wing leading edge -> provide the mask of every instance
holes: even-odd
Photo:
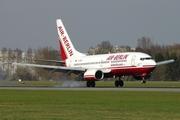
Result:
[[[75,71],[82,71],[82,72],[87,70],[85,68],[81,68],[69,67],[57,66],[49,65],[45,65],[33,64],[19,63],[12,63],[12,65],[25,66],[33,67],[37,67],[45,69],[52,69],[63,70],[61,71],[65,70],[64,71],[70,70]]]
[[[166,64],[173,63],[175,61],[172,59],[170,60],[163,61],[161,62],[157,62],[156,65],[158,66]]]
[[[66,71],[72,71],[85,72],[88,70],[85,68],[69,67],[57,66],[50,65],[46,65],[34,64],[20,63],[12,63],[12,65],[24,66],[31,67],[37,67],[49,70],[51,70],[56,69],[54,70],[63,71],[61,72]],[[102,68],[104,69],[100,68],[95,68],[99,70],[100,70],[104,73],[110,73],[111,71],[111,69]]]
[[[65,62],[66,61],[53,60],[40,59],[32,59],[28,58],[27,60],[37,61],[48,62],[59,63],[64,64]]]

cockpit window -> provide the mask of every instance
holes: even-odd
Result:
[[[154,58],[150,57],[146,57],[148,58],[140,58],[140,60],[143,60],[141,61],[146,60],[152,60]]]

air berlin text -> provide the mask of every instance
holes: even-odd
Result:
[[[125,55],[121,54],[123,55],[111,55],[105,60],[123,60],[128,59],[126,58],[130,55],[126,54]]]
[[[64,36],[64,31],[62,27],[63,26],[59,26],[58,28],[61,35],[62,36],[58,36],[63,39],[62,40],[67,50],[69,55],[72,56],[73,54],[73,52],[70,45],[69,41],[65,35]]]

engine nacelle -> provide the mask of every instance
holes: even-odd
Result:
[[[104,74],[101,70],[95,69],[91,69],[87,70],[84,74],[84,78],[87,80],[100,80],[104,78]]]
[[[144,74],[140,75],[134,75],[133,78],[137,80],[143,80],[143,78],[146,79],[150,79],[150,78],[152,74],[153,73],[149,73],[148,75],[147,73],[145,77]]]

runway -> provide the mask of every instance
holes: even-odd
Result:
[[[32,86],[34,87],[29,86],[31,87],[13,86],[0,86],[0,90],[5,89],[9,89],[13,90],[11,89],[18,90],[60,90],[69,91],[67,90],[72,91],[159,91],[164,92],[162,91],[167,92],[180,92],[180,88],[158,88],[154,87],[148,88],[150,87],[146,88],[142,88],[130,87],[117,88],[113,87],[96,87],[92,88],[82,87],[62,87],[56,86],[48,87],[50,86],[46,87],[41,87],[43,86],[39,87],[35,86],[36,87]]]

